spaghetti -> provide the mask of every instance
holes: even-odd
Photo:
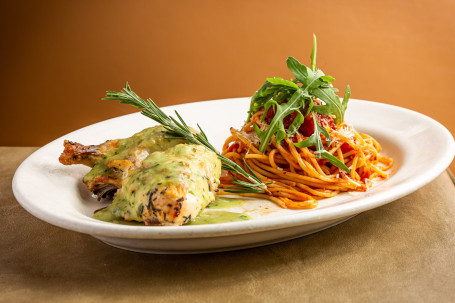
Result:
[[[393,160],[380,154],[381,147],[377,141],[369,135],[358,132],[346,123],[335,124],[332,118],[328,115],[316,114],[318,122],[330,135],[330,145],[324,136],[320,136],[326,150],[349,168],[349,174],[325,159],[318,158],[316,148],[308,147],[298,148],[294,143],[302,142],[312,134],[311,124],[306,123],[309,119],[305,118],[303,125],[292,137],[284,138],[279,144],[274,135],[267,146],[265,152],[261,152],[258,147],[260,140],[255,130],[254,125],[261,129],[267,129],[269,120],[262,118],[274,113],[270,108],[265,116],[263,107],[251,116],[249,120],[240,131],[231,128],[231,136],[227,138],[223,147],[222,155],[235,162],[246,170],[250,169],[267,185],[268,193],[260,194],[243,194],[245,195],[269,199],[284,208],[300,209],[315,208],[318,204],[318,199],[333,197],[341,192],[352,191],[365,191],[371,187],[373,180],[387,179],[388,175],[386,171],[392,167]],[[226,189],[233,186],[233,175],[236,179],[244,180],[241,175],[229,172],[222,175],[220,189]]]

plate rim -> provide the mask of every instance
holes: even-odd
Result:
[[[355,206],[349,203],[324,208],[312,213],[298,213],[285,216],[286,220],[280,216],[257,220],[206,225],[176,226],[129,226],[109,223],[90,218],[74,218],[70,221],[62,220],[44,208],[37,207],[33,201],[29,201],[19,190],[19,181],[27,164],[33,161],[36,156],[64,138],[87,128],[95,127],[100,124],[116,119],[120,119],[127,116],[140,115],[139,112],[132,113],[104,120],[75,130],[50,142],[29,155],[18,167],[13,177],[12,184],[13,194],[21,206],[34,216],[44,221],[66,229],[97,236],[136,239],[170,239],[207,238],[229,236],[274,230],[338,219],[350,216],[384,205],[409,194],[429,183],[442,173],[450,165],[455,153],[455,142],[450,132],[439,122],[425,115],[412,110],[397,106],[378,102],[351,98],[350,102],[366,104],[368,106],[379,106],[395,111],[402,111],[415,116],[438,129],[449,144],[436,164],[430,170],[394,187],[395,190],[387,190],[362,199],[362,203]],[[168,110],[176,107],[187,106],[209,102],[251,99],[248,97],[200,101],[161,107]],[[400,189],[398,195],[396,188]]]

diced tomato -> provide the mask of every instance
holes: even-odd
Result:
[[[235,144],[230,145],[228,149],[228,152],[232,152],[233,150],[238,148],[239,146],[239,144],[237,143],[233,143]]]
[[[364,182],[366,180],[364,179],[369,179],[371,175],[371,171],[370,170],[366,170],[361,177]]]
[[[310,114],[305,117],[303,124],[299,128],[300,133],[307,137],[311,136],[314,132],[314,125],[313,118],[311,114]],[[323,127],[329,127],[336,130],[336,125],[333,119],[329,116],[316,113],[316,116],[319,124]],[[290,114],[283,119],[283,124],[286,130],[291,125],[298,113],[295,111]],[[268,110],[265,116],[265,120],[269,125],[275,115],[275,111],[273,107],[268,109]],[[306,114],[306,109],[302,110],[302,114]],[[315,101],[316,105],[318,103]]]
[[[322,166],[328,163],[329,161],[327,159],[321,158],[317,158],[316,160],[320,166]]]
[[[298,111],[294,111],[294,112],[290,114],[283,119],[283,124],[286,130],[287,129],[288,129],[290,125],[291,125],[298,113],[296,112]]]
[[[270,107],[267,112],[265,117],[265,121],[269,124],[272,120],[275,115],[275,111],[274,111],[273,107]]]
[[[314,132],[314,124],[312,116],[310,114],[305,117],[304,121],[300,127],[299,130],[300,133],[307,137],[311,136]]]
[[[343,143],[340,148],[343,153],[346,153],[354,149],[347,143]]]

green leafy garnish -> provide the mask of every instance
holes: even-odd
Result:
[[[284,85],[283,83],[279,84],[275,80],[275,84],[268,81],[266,81],[262,87],[254,94],[251,100],[250,107],[249,112],[248,110],[249,115],[247,121],[250,121],[252,115],[262,108],[268,101],[272,99],[278,102],[280,102],[290,98],[297,89],[298,88],[292,87],[289,85]],[[279,78],[270,78],[273,79],[280,79],[286,82],[286,80]]]
[[[276,140],[279,144],[286,136],[286,133],[284,125],[283,120],[286,116],[302,107],[304,100],[302,97],[302,92],[300,89],[295,91],[295,92],[289,101],[285,103],[279,104],[273,100],[269,100],[265,106],[266,110],[270,104],[275,105],[275,115],[268,127],[266,131],[261,131],[258,126],[254,123],[254,128],[256,132],[260,139],[260,144],[259,149],[261,152],[265,152],[267,146],[271,139],[273,135],[276,135]],[[264,115],[267,113],[264,111]],[[301,125],[298,125],[297,127],[297,128]]]
[[[314,133],[309,137],[305,140],[294,144],[296,146],[300,148],[315,146],[316,148],[315,154],[317,158],[323,158],[328,160],[332,164],[342,169],[348,173],[350,173],[349,168],[341,161],[326,150],[325,149],[321,138],[321,134],[326,138],[327,144],[330,147],[330,136],[326,129],[325,129],[318,124],[316,116],[313,112],[312,114],[314,126]]]
[[[277,77],[273,78],[267,78],[267,81],[273,85],[279,85],[285,87],[287,86],[288,87],[292,89],[298,90],[299,88],[299,86],[293,82]]]
[[[316,69],[316,61],[317,45],[316,36],[317,35],[313,34],[313,47],[310,58],[311,58],[311,70],[315,71]]]
[[[248,122],[252,115],[263,107],[266,102],[272,99],[278,102],[289,99],[298,90],[302,90],[302,98],[319,98],[324,104],[315,106],[314,110],[319,113],[327,115],[334,115],[336,124],[343,122],[344,114],[350,94],[348,85],[345,96],[342,104],[336,94],[337,89],[331,87],[331,83],[335,80],[332,76],[326,75],[320,70],[316,68],[316,38],[314,35],[314,43],[311,58],[311,68],[302,64],[296,59],[292,57],[288,57],[286,61],[288,68],[295,77],[294,81],[288,81],[279,77],[269,78],[257,92],[253,96],[250,105],[249,116],[247,120]]]
[[[122,92],[107,91],[106,96],[103,100],[116,100],[123,104],[128,104],[136,107],[142,110],[142,114],[163,125],[170,139],[185,139],[193,144],[203,145],[217,154],[222,163],[222,168],[228,171],[237,173],[246,178],[249,182],[242,181],[235,178],[233,183],[238,186],[224,189],[224,191],[234,193],[260,193],[267,192],[267,187],[248,166],[245,161],[245,165],[249,171],[249,174],[233,161],[221,155],[208,140],[208,138],[199,125],[198,126],[200,133],[196,133],[191,130],[176,110],[175,112],[177,119],[164,113],[150,98],[145,101],[139,97],[136,93],[132,91],[127,82]]]
[[[315,128],[315,132],[311,137],[304,141],[307,146],[316,146],[317,149],[316,154],[319,158],[326,158],[334,165],[348,172],[350,172],[344,164],[325,150],[320,139],[321,133],[330,141],[327,131],[319,125],[313,112],[334,117],[334,122],[338,124],[342,123],[344,119],[344,115],[350,95],[350,88],[348,85],[342,102],[336,94],[338,89],[332,87],[332,83],[335,79],[332,76],[326,75],[320,70],[316,68],[316,61],[317,45],[316,36],[313,34],[313,48],[311,54],[311,68],[302,64],[296,59],[292,57],[288,57],[286,61],[287,66],[295,78],[291,81],[286,80],[278,77],[268,78],[261,88],[254,94],[251,100],[249,114],[247,121],[250,121],[252,115],[264,107],[262,122],[270,107],[274,108],[275,114],[270,123],[265,130],[261,130],[257,125],[253,126],[260,140],[259,150],[264,153],[272,137],[276,135],[276,140],[279,144],[286,137],[292,137],[298,130],[304,121],[305,117],[312,111]],[[285,117],[297,111],[296,116],[287,130],[283,123]],[[313,104],[314,97],[322,100],[321,104]],[[317,135],[319,140],[315,139]]]

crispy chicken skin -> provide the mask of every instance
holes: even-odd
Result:
[[[102,161],[109,153],[117,148],[119,140],[111,140],[99,145],[89,145],[87,146],[66,140],[64,142],[64,150],[59,158],[60,163],[65,165],[82,164],[93,168],[97,163],[101,163]],[[94,176],[89,179],[84,181],[90,191],[98,196],[98,200],[104,198],[108,195],[113,195],[117,189],[121,187],[123,171],[118,169],[114,169],[104,173]],[[113,166],[110,162],[106,162],[106,167],[108,168]],[[122,160],[125,161],[131,161],[127,160]]]
[[[215,153],[202,146],[187,144],[187,141],[178,139],[167,139],[162,126],[156,126],[142,131],[129,138],[123,139],[110,140],[98,145],[84,145],[65,140],[64,149],[58,161],[65,165],[82,164],[93,168],[82,178],[89,190],[98,196],[98,200],[107,196],[114,196],[113,202],[106,208],[96,213],[95,218],[107,221],[118,221],[117,219],[142,222],[146,225],[181,225],[189,222],[193,219],[210,203],[214,201],[221,171],[221,163]]]
[[[59,158],[60,163],[65,164],[63,165],[81,164],[92,167],[99,161],[106,156],[109,151],[113,149],[117,148],[119,139],[115,140],[109,140],[102,144],[98,145],[90,145],[86,146],[81,144],[72,142],[67,140],[64,141],[64,150]]]

